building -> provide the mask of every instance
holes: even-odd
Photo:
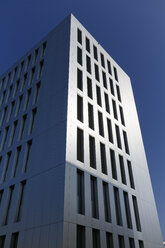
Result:
[[[77,20],[74,16],[70,15],[8,70],[1,78],[0,89],[0,181],[0,248],[7,248],[92,248],[128,248],[144,248],[162,248],[162,238],[149,174],[130,80],[126,74],[109,55]]]

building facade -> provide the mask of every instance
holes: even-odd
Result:
[[[158,248],[162,247],[162,238],[144,149],[135,104],[129,77],[78,21],[74,16],[70,15],[7,71],[1,76],[0,93],[0,195],[0,248],[7,248],[63,248],[125,248]]]

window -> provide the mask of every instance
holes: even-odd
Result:
[[[38,47],[35,51],[34,55],[34,59],[33,64],[37,63],[36,62],[39,50]]]
[[[142,232],[141,231],[141,226],[139,213],[138,208],[137,200],[135,196],[132,196],[134,211],[136,224],[137,230],[138,231]]]
[[[11,117],[12,117],[13,111],[15,105],[15,101],[14,100],[11,104],[10,109],[8,115],[7,122],[10,121]]]
[[[80,248],[85,248],[86,247],[85,242],[85,226],[77,225],[77,246],[75,247]]]
[[[95,79],[98,81],[100,81],[99,74],[99,70],[98,65],[94,64],[95,72]]]
[[[84,137],[83,130],[82,130],[78,128],[77,129],[77,160],[81,161],[79,162],[84,162]]]
[[[83,122],[83,98],[81,96],[77,95],[77,119],[82,122]]]
[[[18,72],[18,77],[20,77],[21,76],[24,64],[24,61],[22,61],[20,65],[19,74]]]
[[[23,171],[25,174],[27,172],[28,166],[30,155],[31,148],[32,144],[32,140],[29,140],[26,145],[25,156],[24,158]]]
[[[106,232],[106,248],[114,248],[113,237],[112,233]]]
[[[40,78],[42,76],[42,72],[43,72],[43,65],[44,65],[44,60],[40,61],[40,65],[39,65],[38,78]],[[31,79],[31,84],[33,80],[33,78]],[[34,76],[34,73],[33,73],[33,76]],[[35,72],[35,71],[34,71]]]
[[[29,134],[32,134],[34,127],[34,123],[37,111],[37,110],[35,107],[32,111],[30,123]]]
[[[89,151],[90,163],[90,167],[94,168],[95,170],[96,168],[96,159],[95,144],[95,138],[89,135]]]
[[[36,68],[34,66],[31,71],[30,79],[29,84],[30,85],[31,85],[33,81]],[[43,65],[43,61],[40,62],[39,70],[39,74],[38,74],[40,78],[42,71]]]
[[[0,207],[1,205],[3,196],[4,190],[0,190]]]
[[[87,72],[91,73],[91,60],[89,56],[86,56],[86,66]]]
[[[23,97],[23,95],[19,96],[19,98],[17,104],[15,116],[19,115],[20,110]]]
[[[111,64],[109,60],[107,60],[107,65],[109,74],[112,75]]]
[[[4,218],[3,225],[7,225],[8,223],[9,216],[10,212],[11,205],[13,194],[14,189],[14,185],[10,186],[9,188],[7,200],[7,204],[6,205]]]
[[[131,248],[135,248],[135,243],[133,238],[129,238],[129,247]]]
[[[122,149],[120,148],[122,148],[120,135],[120,131],[118,126],[116,124],[115,126],[116,132],[117,144],[118,148]]]
[[[1,102],[0,106],[2,106],[3,105],[6,93],[6,89],[3,93],[2,97],[1,98]]]
[[[124,140],[125,150],[127,154],[130,154],[129,151],[128,141],[127,136],[127,134],[124,130],[123,132],[123,136]]]
[[[12,81],[14,81],[16,77],[17,70],[18,68],[16,66],[13,72],[13,77]]]
[[[15,88],[13,93],[13,97],[15,97],[17,92],[18,92],[19,84],[20,84],[20,80],[18,79],[15,85]]]
[[[11,177],[15,177],[16,176],[19,163],[20,156],[21,150],[22,147],[20,146],[18,146],[16,150],[15,157],[14,156],[14,161],[12,173]]]
[[[102,71],[103,85],[107,90],[107,82],[106,75],[104,71]]]
[[[15,221],[18,222],[21,220],[22,212],[23,204],[24,194],[26,183],[26,181],[22,181],[20,184],[20,187],[18,200],[16,214]]]
[[[110,205],[109,192],[108,183],[104,182],[103,183],[103,193],[104,205],[105,221],[110,222],[111,222],[111,216],[110,209]]]
[[[94,130],[94,119],[93,108],[93,104],[92,106],[89,102],[88,105],[88,124],[90,128]]]
[[[119,192],[118,188],[114,187],[114,195],[115,205],[116,215],[116,219],[117,225],[123,226],[122,225],[122,221],[121,208],[120,201]]]
[[[8,103],[9,99],[10,99],[13,86],[14,85],[11,85],[8,91],[8,94],[6,98],[6,103]]]
[[[6,116],[7,110],[7,106],[6,106],[3,111],[3,113],[1,119],[1,127],[3,124]]]
[[[144,244],[142,240],[139,240],[139,248],[144,248]]]
[[[81,90],[82,92],[83,90],[83,75],[81,70],[77,68],[77,88]]]
[[[8,134],[9,126],[5,128],[3,139],[1,145],[1,151],[4,149],[6,142]]]
[[[77,49],[77,61],[81,66],[82,64],[82,48],[81,50],[78,46]]]
[[[80,214],[84,215],[85,213],[85,197],[84,182],[84,172],[80,170],[77,170],[77,212]]]
[[[130,183],[131,188],[135,189],[134,179],[133,174],[131,162],[127,160],[128,172]]]
[[[118,76],[116,67],[113,67],[114,71],[114,76],[116,81],[118,82]]]
[[[19,140],[23,139],[25,126],[26,121],[27,117],[27,115],[24,115],[22,119],[21,127],[19,135]]]
[[[34,103],[35,105],[38,101],[40,88],[40,83],[39,81],[36,85],[35,93],[34,98]]]
[[[41,57],[45,56],[45,53],[47,42],[44,42],[42,46],[42,48]]]
[[[7,236],[3,235],[1,236],[0,237],[0,247],[3,248],[4,248],[5,244],[5,241],[6,237]]]
[[[92,217],[98,219],[99,217],[98,202],[98,198],[97,183],[97,179],[95,177],[91,176],[91,199],[92,213]]]
[[[102,143],[100,143],[100,149],[101,161],[101,165],[102,173],[107,174],[107,167],[106,156],[105,145]]]
[[[121,98],[120,89],[118,85],[116,85],[117,95],[118,100],[121,102]]]
[[[92,85],[92,80],[91,79],[87,77],[87,93],[89,98],[93,99]]]
[[[108,95],[105,93],[104,92],[105,102],[105,107],[107,112],[110,113],[109,99]]]
[[[86,36],[86,49],[90,54],[90,41]]]
[[[125,127],[125,123],[124,116],[123,109],[120,105],[119,107],[120,115],[122,125],[124,125]]]
[[[9,72],[8,75],[5,85],[5,89],[6,88],[10,80],[11,74],[11,72]]]
[[[119,248],[125,248],[124,236],[120,235],[118,235],[118,238]]]
[[[27,70],[30,64],[31,56],[30,54],[27,59],[26,68],[25,70]]]
[[[117,110],[116,103],[113,99],[112,102],[114,116],[115,119],[118,120]]]
[[[27,110],[29,103],[30,98],[32,89],[30,89],[32,88],[28,89],[26,97],[25,105],[24,109]]]
[[[122,183],[126,185],[127,184],[126,179],[125,170],[124,165],[124,161],[122,156],[120,155],[119,154],[119,159],[120,167],[121,177]]]
[[[104,137],[104,132],[103,119],[102,113],[98,111],[98,120],[99,130],[99,134]]]
[[[100,87],[98,86],[96,86],[96,90],[97,100],[97,104],[100,106],[102,106],[101,98],[101,94]]]
[[[113,179],[117,180],[117,174],[116,163],[115,154],[114,150],[110,149],[110,160],[111,164],[112,176]]]
[[[113,80],[109,78],[110,87],[111,93],[114,97],[115,96],[114,89]]]
[[[102,67],[106,68],[105,67],[104,55],[102,53],[100,54],[101,58],[101,63]]]
[[[9,166],[11,155],[11,151],[7,153],[5,162],[3,172],[2,178],[2,182],[4,182],[6,179],[6,177]]]
[[[92,234],[93,244],[93,248],[101,248],[100,239],[100,231],[97,229],[92,229]]]
[[[123,194],[124,198],[125,210],[126,214],[127,226],[128,228],[132,229],[132,224],[131,213],[130,209],[129,198],[128,193],[124,191]]]
[[[113,143],[113,138],[112,127],[111,120],[107,118],[107,124],[108,134],[108,138],[111,143]]]
[[[26,73],[23,78],[21,87],[20,91],[23,91],[25,87],[27,80],[28,74]]]
[[[81,45],[82,43],[82,33],[80,29],[77,29],[77,40]]]
[[[98,59],[97,47],[94,45],[93,47],[94,57],[97,61]]]
[[[11,239],[10,248],[17,248],[18,242],[19,233],[17,231],[16,233],[12,233]]]

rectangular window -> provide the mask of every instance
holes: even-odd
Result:
[[[30,80],[29,81],[29,85],[31,85],[33,81],[36,68],[34,66],[31,71]],[[43,65],[43,61],[40,62],[39,71],[38,75],[40,75],[37,77],[40,77],[42,72]]]
[[[116,103],[113,99],[112,102],[114,116],[115,119],[118,120],[117,110]]]
[[[30,123],[29,134],[32,134],[34,128],[34,124],[37,111],[37,109],[36,108],[32,110],[31,118]]]
[[[98,86],[96,86],[96,90],[97,100],[97,104],[100,106],[102,106],[101,95],[100,87]]]
[[[114,71],[114,76],[116,81],[118,82],[118,76],[116,67],[113,67]]]
[[[1,206],[3,196],[4,190],[0,190],[0,208]]]
[[[124,116],[123,109],[120,105],[119,107],[120,115],[122,125],[124,125],[125,127],[125,123]]]
[[[7,122],[10,121],[11,117],[12,117],[13,111],[15,105],[15,101],[14,100],[11,104],[10,108],[7,119]]]
[[[83,130],[82,130],[78,128],[77,129],[77,160],[81,161],[79,162],[84,162],[84,137]]]
[[[139,248],[144,248],[144,244],[142,240],[139,240]]]
[[[28,68],[30,64],[31,59],[31,55],[29,55],[27,59],[25,72],[27,69],[28,71]]]
[[[81,45],[82,43],[82,33],[80,29],[77,29],[77,40]]]
[[[114,248],[113,238],[113,234],[108,232],[106,232],[106,248]]]
[[[19,140],[23,139],[24,135],[25,126],[27,117],[27,115],[24,115],[22,119],[21,127],[19,135]]]
[[[33,64],[35,64],[38,56],[39,49],[37,48],[34,53],[34,57]]]
[[[83,98],[81,96],[77,95],[77,119],[82,122],[83,122]]]
[[[133,238],[129,238],[129,247],[131,248],[135,248],[135,243]]]
[[[11,207],[12,197],[13,197],[14,185],[13,185],[9,187],[9,190],[7,200],[7,204],[6,205],[4,218],[3,225],[7,225],[8,223],[9,216]]]
[[[28,89],[25,102],[24,110],[27,110],[29,103],[30,98],[32,89],[30,89],[32,88]]]
[[[105,67],[104,55],[102,53],[100,54],[101,58],[101,63],[102,67],[106,68]]]
[[[17,248],[18,242],[19,233],[17,231],[16,233],[12,233],[10,245],[10,248]]]
[[[40,85],[41,84],[39,81],[36,85],[34,99],[34,103],[35,105],[38,101],[39,97]]]
[[[90,54],[90,41],[86,36],[86,49]]]
[[[110,113],[110,109],[109,100],[108,94],[104,93],[105,101],[105,107],[107,112]]]
[[[8,134],[9,126],[5,128],[5,132],[3,138],[1,146],[1,151],[4,149],[6,142]]]
[[[116,215],[116,219],[117,225],[118,225],[122,226],[122,217],[121,210],[120,199],[119,192],[118,188],[114,187],[114,195],[115,205]]]
[[[92,86],[92,80],[91,79],[87,77],[87,93],[89,98],[93,99],[93,95]]]
[[[127,160],[128,171],[130,183],[131,188],[135,189],[134,177],[133,176],[132,166],[131,162]]]
[[[18,79],[15,85],[14,92],[13,93],[13,97],[15,97],[18,91],[19,86],[20,82],[20,80]]]
[[[6,89],[3,93],[2,97],[1,98],[1,102],[0,106],[2,106],[3,105],[6,93]]]
[[[4,235],[0,236],[0,247],[3,248],[5,247],[5,241],[6,237],[7,236]]]
[[[40,61],[40,62],[38,74],[38,77],[39,79],[42,75],[43,70],[44,60]],[[33,78],[32,76],[31,83],[32,83],[34,75],[34,72],[33,74]],[[35,68],[34,71],[35,73]]]
[[[23,203],[24,198],[24,194],[26,183],[26,181],[22,181],[20,184],[20,188],[18,200],[16,214],[15,221],[18,222],[21,220],[22,213]]]
[[[118,85],[116,85],[117,95],[118,100],[121,102],[121,98],[120,89]]]
[[[16,66],[13,72],[13,75],[12,82],[15,80],[17,71],[18,68]]]
[[[128,193],[124,191],[123,194],[124,198],[125,210],[126,214],[127,226],[128,228],[132,229],[132,224],[131,213],[130,209],[129,198]]]
[[[95,170],[96,168],[96,158],[95,143],[95,138],[91,136],[89,136],[89,151],[90,163],[90,167],[94,168]]]
[[[111,222],[111,216],[110,207],[110,203],[109,192],[108,183],[104,182],[103,183],[103,193],[104,205],[105,221],[110,222]]]
[[[108,137],[110,142],[113,143],[113,136],[112,127],[111,120],[107,118],[107,125],[108,133]]]
[[[128,143],[127,134],[124,130],[123,132],[123,136],[124,140],[125,150],[127,154],[130,154],[129,149]]]
[[[124,236],[120,235],[118,235],[118,238],[119,248],[125,248]]]
[[[98,59],[98,57],[97,48],[94,44],[93,47],[94,57],[97,61]]]
[[[106,156],[105,145],[101,143],[100,144],[100,151],[101,161],[101,165],[102,173],[107,174],[107,167]]]
[[[14,160],[13,168],[11,177],[15,177],[16,176],[19,163],[20,156],[21,150],[22,147],[20,146],[18,147],[17,147],[15,155]]]
[[[2,181],[3,183],[6,179],[6,177],[8,170],[10,162],[11,155],[11,151],[7,153],[5,162],[3,170]]]
[[[92,106],[89,102],[88,105],[88,123],[90,128],[94,130],[94,119],[93,108],[93,104]]]
[[[80,170],[77,170],[77,212],[80,214],[84,215],[85,213],[85,197],[84,182],[84,172]]]
[[[26,73],[23,78],[22,81],[22,83],[20,91],[23,91],[25,87],[27,80],[28,74]]]
[[[86,67],[87,73],[88,71],[91,75],[91,60],[89,56],[86,56]]]
[[[20,110],[23,97],[23,95],[19,96],[19,98],[17,104],[15,115],[15,116],[19,115]]]
[[[11,72],[9,72],[8,75],[5,85],[5,89],[6,88],[10,80],[11,74]]]
[[[91,176],[91,199],[92,213],[92,217],[98,219],[99,217],[98,201],[98,197],[97,184],[97,179],[95,177]]]
[[[18,73],[18,77],[20,77],[22,73],[24,64],[24,61],[22,61],[20,65],[19,72]]]
[[[86,244],[85,239],[85,226],[77,225],[77,243],[76,248],[85,248],[86,247],[85,242]]]
[[[81,90],[82,92],[83,90],[83,74],[81,70],[77,68],[77,88]]]
[[[101,248],[100,239],[100,231],[97,229],[92,229],[92,236],[93,244],[93,248]]]
[[[114,150],[110,149],[110,160],[111,164],[112,176],[113,179],[117,180],[117,174],[116,163],[115,154]]]
[[[115,125],[116,134],[117,144],[118,148],[122,149],[121,141],[120,134],[119,126]]]
[[[9,99],[10,99],[13,86],[14,85],[11,85],[8,91],[8,94],[6,98],[6,103],[8,103]]]
[[[82,64],[82,48],[81,50],[78,46],[77,49],[77,61],[81,66]]]
[[[122,183],[126,185],[127,184],[126,179],[126,177],[125,170],[123,157],[120,155],[119,156],[119,161],[120,167],[121,177]]]
[[[107,81],[105,72],[102,71],[103,85],[107,90]]]
[[[0,85],[0,90],[3,88],[5,80],[5,76],[4,78],[2,78]]]
[[[102,113],[98,111],[98,120],[99,130],[99,134],[104,137],[104,132],[103,119]]]
[[[109,60],[107,60],[108,73],[111,75],[112,75],[111,64]]]
[[[26,145],[25,155],[24,159],[23,172],[26,173],[28,168],[29,161],[31,148],[32,144],[32,140],[29,140]]]
[[[110,87],[111,93],[114,97],[115,96],[114,89],[113,80],[111,79],[109,79]]]
[[[98,65],[94,64],[95,72],[95,79],[99,82],[100,81],[99,74],[99,70]]]
[[[138,231],[142,232],[141,231],[141,226],[139,212],[138,207],[137,200],[135,196],[132,196],[134,211],[136,224],[137,230]]]
[[[41,57],[45,56],[45,54],[47,42],[44,42],[42,46],[42,50]]]
[[[6,106],[3,111],[3,113],[1,119],[1,126],[3,126],[5,119],[7,111],[7,106]]]

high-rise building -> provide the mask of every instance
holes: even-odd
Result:
[[[136,109],[129,77],[125,73],[110,56],[77,20],[74,16],[70,15],[8,70],[2,75],[0,83],[0,248],[119,248],[162,248],[162,238],[147,164]]]

